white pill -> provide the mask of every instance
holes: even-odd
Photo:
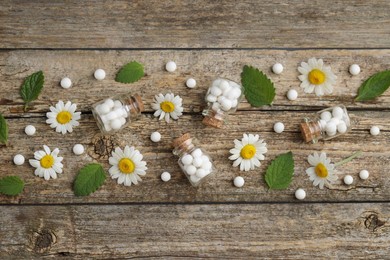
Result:
[[[350,74],[354,75],[358,75],[359,74],[361,70],[359,65],[357,64],[352,64],[351,66],[350,64],[349,70]]]
[[[206,175],[206,171],[203,169],[201,168],[197,170],[195,174],[199,179],[200,177],[200,179],[205,177]]]
[[[279,122],[275,123],[273,128],[276,133],[282,133],[284,130],[284,124],[282,122]]]
[[[195,88],[196,86],[196,80],[192,78],[189,78],[188,80],[187,78],[186,85],[188,88]]]
[[[229,82],[225,80],[221,80],[220,85],[219,83],[219,88],[223,91],[229,88],[230,88],[230,86]]]
[[[209,161],[207,162],[203,162],[202,166],[200,167],[203,169],[207,171],[211,171],[212,167],[212,163]]]
[[[106,74],[104,70],[102,69],[97,69],[94,73],[94,75],[95,79],[99,80],[103,80],[105,78]]]
[[[368,179],[369,175],[369,172],[367,170],[363,170],[359,172],[359,177],[363,180],[364,180]]]
[[[283,65],[279,63],[277,63],[273,65],[272,68],[273,73],[277,74],[281,74],[283,71]]]
[[[321,119],[319,120],[320,128],[324,130],[325,130],[325,129],[327,122],[325,120]]]
[[[189,175],[194,175],[196,173],[197,169],[196,167],[192,165],[189,165],[185,167],[185,172]]]
[[[213,103],[217,101],[217,97],[210,93],[210,94],[207,95],[206,100],[211,103]]]
[[[300,188],[295,191],[295,195],[296,199],[301,200],[305,199],[306,195],[305,189],[304,191],[302,188]]]
[[[156,131],[157,132],[153,132],[150,137],[151,141],[154,142],[159,142],[161,139],[161,135],[160,133]]]
[[[342,118],[344,114],[344,110],[340,107],[334,107],[332,111],[332,115],[334,118],[338,118],[340,119]]]
[[[175,62],[174,61],[170,61],[168,62],[167,62],[165,67],[168,72],[173,72],[175,71],[177,67]]]
[[[328,122],[326,125],[325,129],[328,135],[332,136],[336,133],[337,129],[337,126],[332,122]]]
[[[379,135],[380,134],[380,130],[378,126],[372,126],[370,130],[370,134],[374,136]]]
[[[222,106],[222,102],[227,99],[225,98],[227,97],[221,96],[220,95],[217,99],[218,103],[220,103]]]
[[[110,125],[112,129],[116,130],[120,129],[122,125],[120,120],[119,119],[115,119],[110,121]]]
[[[321,116],[320,114],[321,119],[325,120],[326,122],[330,121],[331,117],[332,119],[332,115],[329,111],[325,111],[321,113]]]
[[[334,118],[330,118],[332,119],[327,123],[332,123],[336,125],[337,126],[340,122],[341,120],[338,118],[332,117]]]
[[[212,108],[213,111],[218,112],[220,109],[220,104],[218,102],[214,102],[216,103],[213,103]]]
[[[210,93],[216,97],[220,96],[222,94],[222,90],[218,87],[214,86],[210,88]]]
[[[181,160],[181,162],[185,165],[191,165],[193,161],[193,157],[189,154],[187,154],[183,156]]]
[[[80,155],[84,153],[84,146],[81,144],[77,144],[73,146],[73,153],[77,155]]]
[[[201,167],[203,163],[202,158],[200,157],[194,157],[193,161],[193,165],[196,167]]]
[[[18,154],[14,156],[13,161],[15,165],[23,165],[25,161],[25,159],[23,155],[19,154]]]
[[[203,163],[209,162],[210,160],[208,156],[204,155],[201,156]]]
[[[238,88],[231,88],[227,93],[225,96],[226,97],[230,100],[235,100],[239,98],[241,94],[241,90]]]
[[[171,174],[168,172],[163,172],[160,177],[161,177],[161,180],[165,182],[168,182],[171,178]]]
[[[351,185],[353,182],[353,177],[350,175],[346,175],[343,180],[345,181],[343,182],[347,185]]]
[[[294,89],[290,89],[287,93],[287,98],[292,101],[296,100],[298,97],[298,92]]]
[[[107,131],[108,132],[112,130],[111,126],[109,125],[111,124],[105,123],[104,126],[105,131]]]
[[[98,112],[100,115],[104,115],[110,112],[111,108],[106,104],[104,103],[100,105],[98,111]]]
[[[114,101],[111,99],[106,99],[104,103],[105,104],[111,109],[114,107]]]
[[[60,83],[61,87],[65,89],[67,89],[71,87],[72,85],[71,79],[67,77],[66,77],[62,79]]]
[[[232,101],[229,99],[224,99],[221,103],[221,108],[225,111],[229,111],[232,107]]]
[[[191,155],[195,158],[197,157],[201,157],[203,155],[203,151],[202,153],[201,149],[198,148],[194,150]]]
[[[122,116],[122,112],[120,111],[112,111],[110,112],[106,115],[105,116],[106,120],[113,120],[121,117]]]
[[[115,100],[114,103],[114,108],[117,108],[115,109],[120,108],[123,106],[121,105],[123,105],[121,101],[117,100]]]
[[[236,99],[232,100],[232,108],[233,108],[237,107],[238,103],[238,101],[239,100]]]
[[[106,115],[101,115],[100,117],[102,122],[104,123],[102,124],[109,124],[109,120],[107,119]]]
[[[212,86],[217,86],[218,88],[221,82],[221,79],[217,79],[213,81]]]
[[[337,131],[342,134],[346,133],[347,131],[347,127],[344,121],[341,121],[337,126]]]
[[[240,188],[241,186],[242,188],[245,182],[244,178],[240,176],[236,176],[238,177],[235,177],[233,183],[235,184],[233,185]]]
[[[190,178],[191,182],[196,183],[200,181],[200,177],[199,179],[196,175],[191,175]]]
[[[121,122],[121,124],[122,126],[126,124],[127,122],[125,118],[124,117],[120,117],[119,119]]]
[[[25,133],[30,136],[34,135],[36,131],[36,128],[32,125],[27,125],[25,128]]]

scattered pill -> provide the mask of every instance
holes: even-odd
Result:
[[[156,131],[157,132],[153,132],[150,137],[151,141],[154,142],[159,142],[161,139],[161,135],[160,133]]]
[[[344,178],[344,183],[347,185],[351,185],[353,182],[353,177],[350,175],[346,175]]]
[[[186,85],[188,88],[195,88],[196,86],[196,80],[192,78],[189,78],[188,80],[187,78]]]
[[[304,191],[302,188],[300,188],[295,191],[295,195],[296,199],[301,200],[305,199],[306,195],[305,189]]]
[[[282,133],[284,130],[284,124],[282,122],[279,122],[275,123],[273,128],[276,133]]]
[[[359,177],[363,180],[364,180],[368,179],[369,175],[369,172],[367,170],[363,170],[359,172]]]
[[[67,77],[66,77],[62,79],[60,83],[61,87],[65,89],[67,89],[71,87],[72,85],[71,79]]]
[[[243,186],[245,182],[244,178],[240,176],[236,176],[238,177],[235,177],[233,182],[235,187],[239,187],[237,188],[243,187]]]
[[[171,178],[171,174],[168,172],[163,172],[161,175],[161,180],[165,182],[168,182]]]
[[[290,89],[287,93],[287,98],[292,101],[296,100],[298,97],[298,92],[294,89]]]
[[[102,69],[97,69],[94,73],[94,75],[95,79],[100,80],[101,80],[105,79],[106,74],[104,70]]]
[[[361,70],[359,65],[357,64],[352,64],[351,66],[350,64],[349,70],[350,74],[354,75],[358,75],[359,74]]]
[[[25,133],[30,136],[34,135],[36,131],[36,128],[32,125],[27,125],[25,128]]]
[[[380,134],[380,130],[378,126],[372,126],[370,130],[370,134],[374,136],[379,135]]]
[[[13,161],[15,165],[23,165],[25,161],[25,159],[23,155],[19,154],[18,154],[14,156]]]
[[[283,65],[279,63],[277,63],[273,65],[272,68],[273,73],[277,74],[281,74],[283,71]]]
[[[174,61],[170,61],[168,62],[167,62],[165,67],[168,72],[173,72],[175,71],[177,67],[175,62]]]
[[[77,155],[80,155],[84,153],[84,146],[81,144],[77,144],[73,146],[73,153]]]

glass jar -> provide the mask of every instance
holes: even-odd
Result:
[[[141,112],[144,111],[144,105],[140,95],[122,94],[124,95],[119,95],[105,99],[96,103],[92,107],[92,112],[95,119],[100,130],[105,134],[112,133],[117,131],[123,128],[132,120],[138,117]]]
[[[193,144],[193,140],[188,132],[180,137],[176,138],[173,142],[174,149],[173,154],[179,157],[178,163],[181,169],[188,179],[193,186],[197,186],[213,173],[215,169],[213,165],[212,161],[209,155],[203,150],[197,147]]]
[[[206,125],[218,128],[221,128],[224,123],[224,118],[226,114],[231,113],[236,111],[239,103],[243,97],[243,89],[241,85],[233,81],[227,79],[219,78],[213,81],[206,94],[205,99],[207,103],[207,108],[201,113],[205,116],[202,122]]]
[[[351,122],[347,110],[342,104],[338,106],[334,106],[317,112],[312,118],[304,118],[304,122],[300,124],[300,128],[303,138],[305,142],[309,142],[316,143],[319,139],[327,140],[331,139],[346,133],[351,129]]]

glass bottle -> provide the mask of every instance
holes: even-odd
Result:
[[[300,128],[302,136],[305,142],[310,142],[315,143],[322,139],[327,140],[331,139],[346,133],[351,129],[351,121],[348,114],[347,109],[342,105],[327,108],[318,112],[311,118],[304,118],[303,122],[300,124]]]
[[[174,139],[173,144],[174,147],[173,154],[179,157],[178,163],[181,169],[188,179],[192,185],[196,187],[204,181],[208,177],[213,173],[215,169],[213,165],[212,161],[209,155],[202,149],[197,147],[193,144],[193,140],[188,132],[180,137]]]
[[[144,111],[144,105],[141,96],[137,94],[133,95],[129,93],[111,97],[96,103],[92,106],[92,112],[95,119],[100,130],[105,134],[112,133],[118,131],[128,125],[130,121],[137,118],[142,111]]]
[[[208,107],[201,113],[204,115],[203,124],[214,127],[219,128],[223,126],[224,122],[224,118],[226,114],[231,113],[236,111],[239,104],[243,97],[243,89],[241,85],[233,81],[227,79],[219,78],[214,80],[208,90],[205,97]]]

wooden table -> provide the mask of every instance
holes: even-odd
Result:
[[[353,101],[360,84],[373,73],[390,68],[390,1],[222,1],[122,1],[17,1],[3,0],[0,5],[0,111],[7,119],[10,128],[9,147],[0,146],[0,177],[16,175],[28,183],[21,195],[14,197],[1,196],[0,259],[45,258],[67,259],[72,258],[174,258],[197,257],[201,258],[358,259],[388,259],[390,251],[389,219],[390,181],[389,147],[390,135],[390,91],[371,102],[359,103]],[[272,106],[253,108],[245,100],[223,129],[214,129],[201,125],[205,91],[212,80],[220,76],[239,81],[243,65],[252,65],[265,72],[276,85],[276,97]],[[98,191],[87,197],[75,197],[71,186],[79,169],[88,162],[99,162],[108,170],[107,155],[115,145],[133,145],[143,153],[150,169],[139,186],[125,187],[108,178]],[[102,138],[90,111],[93,103],[104,98],[129,91],[142,94],[147,106],[140,119],[116,135]],[[210,152],[218,171],[208,182],[198,188],[193,188],[180,170],[171,148],[171,139],[187,131],[196,137],[202,147]],[[353,122],[352,132],[333,140],[312,144],[303,143],[297,126],[302,118],[322,109],[337,104],[346,104]],[[311,57],[323,58],[338,77],[333,94],[320,98],[312,94],[304,94],[299,85],[297,66]],[[267,143],[269,151],[260,168],[248,173],[232,168],[228,156],[234,140],[244,133],[258,133]],[[359,150],[363,151],[363,156],[338,168],[339,180],[330,190],[314,187],[305,173],[308,155],[316,151],[325,151],[334,163]],[[14,166],[12,157],[19,152],[29,159],[44,144],[60,148],[64,161],[64,172],[58,179],[46,181],[35,176],[29,164]],[[61,136],[45,123],[47,109],[61,99],[77,103],[82,114],[81,125],[72,133]],[[268,190],[263,178],[266,168],[276,156],[287,151],[292,151],[295,159],[295,177],[287,190]],[[184,115],[176,122],[167,124],[154,118],[150,105],[155,94],[170,92],[180,95],[184,101]],[[45,74],[44,90],[28,112],[24,112],[19,90],[25,76],[42,69]],[[146,76],[136,83],[125,85],[113,81],[119,68],[134,59],[145,65]],[[72,153],[72,146],[80,142],[89,150],[79,157]],[[299,90],[299,100],[289,102],[285,95],[290,87]],[[64,90],[58,84],[64,75],[72,79],[74,87]],[[164,66],[168,60],[175,60],[179,69],[174,73],[165,72]],[[281,62],[286,70],[280,75],[273,74],[269,68],[276,62]],[[98,68],[104,68],[108,76],[102,81],[95,80],[92,73]],[[273,133],[272,126],[277,121],[283,121],[287,129],[281,134]],[[363,71],[355,77],[348,73],[349,64],[358,63]],[[294,193],[299,186],[306,190],[307,198],[303,201],[295,200]],[[232,183],[233,177],[242,175],[246,182],[244,188],[235,188]],[[187,89],[183,83],[190,75],[199,82],[195,89]],[[159,144],[150,142],[149,135],[157,129],[163,136]],[[24,127],[29,124],[36,126],[38,132],[31,137],[24,134]],[[346,186],[341,181],[346,173],[355,177],[354,185]],[[164,184],[159,177],[164,170],[172,173],[172,180]],[[370,170],[370,178],[364,181],[357,178],[361,169]],[[373,124],[381,127],[381,134],[374,137],[368,131]]]

